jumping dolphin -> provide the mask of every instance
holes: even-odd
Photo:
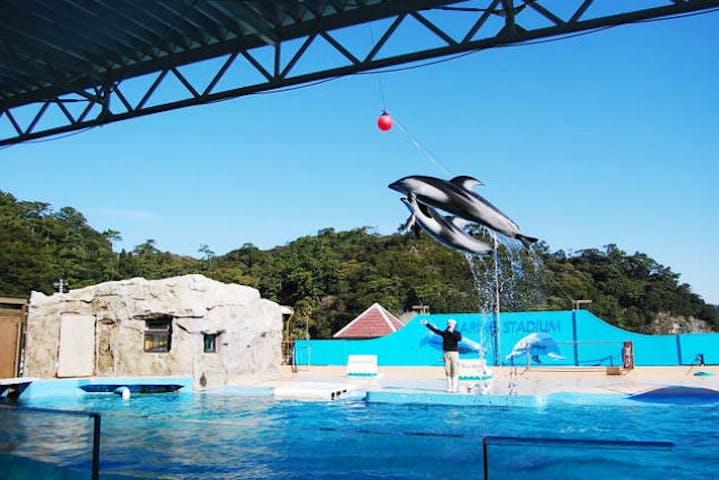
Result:
[[[414,195],[420,202],[433,207],[438,208],[468,220],[482,224],[509,237],[519,239],[527,248],[538,239],[522,234],[519,226],[491,203],[472,190],[473,188],[483,184],[478,180],[468,176],[459,176],[447,181],[439,178],[427,176],[407,176],[389,185],[390,188],[406,195],[411,199]]]
[[[505,358],[509,360],[527,355],[536,363],[541,363],[539,356],[544,355],[556,360],[567,358],[560,355],[559,345],[546,333],[542,332],[537,332],[526,336],[519,340],[514,346],[511,353]]]
[[[471,253],[482,255],[486,255],[492,253],[493,249],[485,243],[471,236],[462,229],[458,223],[462,221],[456,217],[444,217],[431,207],[420,203],[413,197],[412,199],[402,198],[402,201],[410,211],[412,215],[408,223],[417,222],[425,231],[442,244],[451,248]]]

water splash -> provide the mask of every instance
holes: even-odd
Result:
[[[508,377],[507,394],[511,398],[510,404],[514,404],[518,395],[518,388],[522,374],[525,372],[520,373],[519,368],[512,359],[510,368]]]
[[[488,317],[492,310],[493,305],[491,291],[487,288],[490,284],[486,275],[486,271],[483,268],[484,259],[480,256],[469,253],[463,253],[468,263],[472,277],[475,293],[477,297],[478,309],[481,320],[479,330],[479,343],[484,348],[480,354],[480,358],[484,358],[487,351],[487,325]]]
[[[519,241],[479,227],[474,233],[485,241],[491,240],[494,245],[494,254],[490,256],[481,256],[470,254],[465,254],[471,273],[481,320],[480,324],[479,341],[484,350],[480,356],[484,359],[487,352],[492,351],[494,355],[494,363],[501,367],[503,363],[501,333],[501,311],[518,311],[536,309],[545,303],[544,289],[542,285],[543,263],[540,255],[531,248],[527,249]],[[513,364],[509,375],[507,389],[510,396],[516,397],[518,384],[522,375]]]

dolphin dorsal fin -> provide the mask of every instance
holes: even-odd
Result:
[[[461,175],[463,176],[458,176],[451,179],[450,182],[455,185],[466,190],[473,190],[474,187],[485,185],[481,181],[469,176]]]

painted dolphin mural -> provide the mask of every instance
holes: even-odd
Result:
[[[482,356],[485,352],[485,349],[477,342],[468,338],[463,335],[462,339],[458,344],[458,350],[460,354],[467,354],[478,353]],[[431,333],[427,333],[420,341],[421,346],[427,345],[440,351],[443,351],[442,340],[440,336]]]
[[[540,359],[540,355],[547,356],[553,359],[564,359],[565,357],[560,355],[560,350],[557,344],[547,333],[541,332],[537,332],[526,336],[519,340],[514,346],[511,353],[506,358],[508,361],[518,357],[528,356],[536,363],[542,363]]]
[[[418,203],[415,197],[410,198],[412,199],[402,198],[401,200],[411,212],[411,216],[406,228],[410,228],[415,221],[430,235],[440,243],[451,248],[471,253],[482,255],[486,255],[492,253],[493,249],[485,243],[473,237],[463,230],[459,224],[463,221],[456,217],[446,217],[441,215],[434,209],[424,204]]]
[[[517,224],[492,204],[475,192],[473,188],[482,184],[479,180],[468,176],[458,176],[448,181],[439,178],[427,176],[408,176],[389,184],[390,188],[406,195],[411,199],[414,195],[419,202],[448,212],[470,221],[477,222],[509,237],[518,239],[527,247],[536,242],[536,238],[524,235]]]

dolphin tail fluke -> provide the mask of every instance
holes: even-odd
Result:
[[[520,234],[516,234],[516,238],[521,241],[525,248],[529,248],[532,244],[538,241],[538,238],[528,236]]]

